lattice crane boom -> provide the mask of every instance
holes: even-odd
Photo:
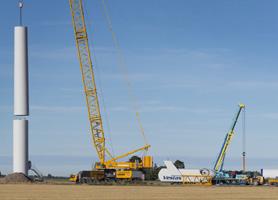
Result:
[[[116,161],[124,157],[126,157],[139,151],[147,151],[151,146],[147,144],[142,147],[119,156],[113,157],[105,146],[105,137],[102,120],[101,116],[100,107],[95,79],[91,56],[89,47],[88,36],[85,22],[83,9],[82,0],[69,0],[70,7],[71,11],[74,33],[80,66],[82,77],[83,86],[86,99],[86,103],[88,112],[88,116],[90,124],[91,133],[94,145],[100,162],[96,165],[100,168],[106,168],[108,165],[117,168],[117,163]],[[111,157],[110,160],[106,161],[106,154]]]
[[[71,10],[72,20],[73,25],[76,44],[82,77],[83,84],[86,100],[88,113],[88,117],[90,122],[90,127],[92,135],[93,142],[96,149],[99,160],[102,165],[105,161],[105,138],[102,120],[101,116],[99,103],[96,84],[94,76],[92,61],[90,53],[88,38],[84,16],[83,8],[81,0],[69,0]]]

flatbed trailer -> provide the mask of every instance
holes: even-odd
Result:
[[[227,178],[223,177],[224,178],[214,178],[212,179],[212,183],[215,185],[223,184],[232,185],[246,185],[248,184],[248,180],[246,179],[231,178]]]

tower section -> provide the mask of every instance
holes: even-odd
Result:
[[[28,176],[28,171],[31,167],[29,163],[28,140],[28,132],[29,100],[29,92],[28,57],[28,34],[27,27],[22,25],[22,14],[23,2],[21,1],[19,2],[20,14],[20,26],[16,26],[14,29],[14,108],[13,131],[13,173],[22,173]]]

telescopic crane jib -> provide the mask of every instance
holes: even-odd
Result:
[[[221,171],[224,164],[224,161],[227,150],[228,147],[231,142],[232,138],[234,134],[234,130],[241,112],[244,108],[245,110],[245,105],[243,104],[239,104],[239,107],[231,126],[231,127],[224,140],[224,142],[221,148],[220,153],[219,153],[216,161],[214,166],[214,170],[217,172]]]

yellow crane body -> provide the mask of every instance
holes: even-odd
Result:
[[[141,162],[118,162],[118,160],[140,151],[147,151],[151,146],[147,144],[142,147],[119,156],[115,157],[108,150],[105,145],[105,137],[99,102],[96,83],[90,51],[87,31],[84,17],[84,13],[83,9],[82,0],[69,0],[75,39],[82,77],[83,86],[85,95],[88,114],[88,118],[90,123],[91,134],[94,146],[96,150],[99,161],[100,162],[96,162],[95,167],[96,170],[107,170],[114,169],[119,178],[124,177],[129,177],[133,170],[152,167],[152,157],[148,156],[143,157]],[[96,173],[91,173],[87,171],[82,174],[98,174]],[[106,155],[110,156],[110,160],[106,160]],[[76,180],[77,176],[75,177],[71,177],[71,180]],[[122,172],[122,173],[116,171],[118,170]]]

